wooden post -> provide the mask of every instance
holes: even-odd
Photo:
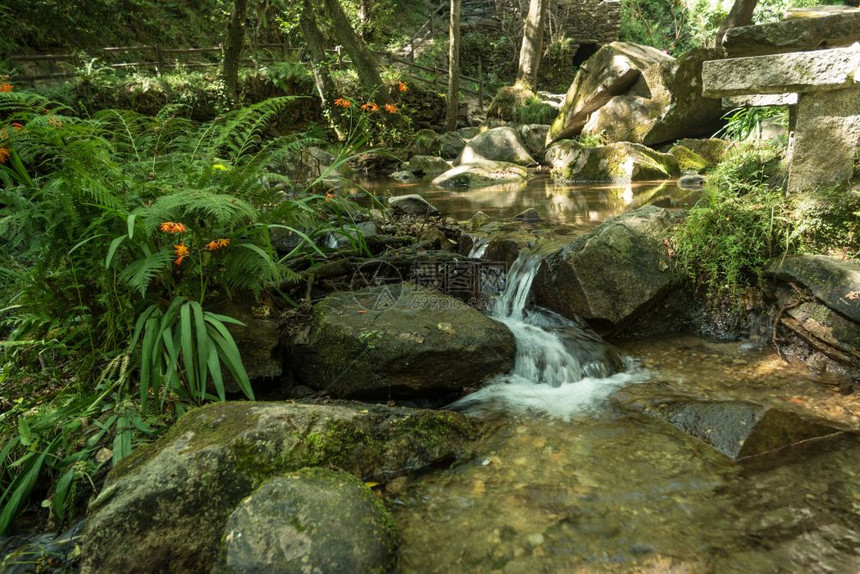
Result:
[[[433,86],[434,90],[438,90],[438,80],[439,72],[437,66],[434,65],[433,70]]]
[[[158,44],[155,44],[154,47],[156,58],[156,71],[159,75],[163,73],[164,68],[164,64],[163,55]]]
[[[482,69],[482,58],[479,57],[478,62],[478,67],[477,71],[479,83],[478,88],[479,110],[483,111],[484,107],[484,81]]]
[[[335,47],[335,48],[337,56],[338,65],[338,69],[342,70],[344,66],[343,65],[343,59],[341,47],[340,45],[339,45]]]

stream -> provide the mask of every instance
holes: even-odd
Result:
[[[618,353],[595,334],[574,322],[528,303],[528,294],[542,254],[523,252],[508,272],[507,286],[489,315],[510,327],[517,341],[516,368],[450,406],[484,420],[493,429],[459,465],[420,477],[394,497],[394,513],[402,538],[400,572],[532,573],[537,572],[774,572],[854,573],[860,571],[860,441],[853,434],[763,465],[734,463],[709,446],[656,419],[627,414],[610,406],[609,395],[628,385],[659,382],[675,390],[707,398],[738,399],[826,416],[856,428],[860,422],[860,399],[842,396],[801,363],[787,363],[754,340],[720,344],[688,335],[626,342]],[[479,244],[472,253],[478,256],[485,245]]]

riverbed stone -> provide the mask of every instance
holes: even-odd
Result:
[[[593,148],[584,146],[574,140],[564,140],[554,144],[546,151],[545,161],[551,168],[551,174],[554,180],[577,182],[602,182],[625,183],[633,181],[642,181],[668,179],[680,175],[678,160],[672,155],[659,152],[640,144],[620,142]]]
[[[623,141],[654,145],[672,141],[685,137],[710,136],[720,127],[723,113],[720,99],[702,96],[702,71],[704,61],[721,58],[721,52],[715,49],[698,48],[688,52],[676,60],[657,63],[643,71],[637,81],[625,94],[616,96],[592,114],[582,130],[583,135],[601,136],[610,141],[619,142]]]
[[[811,440],[841,435],[845,430],[828,421],[816,418],[808,414],[741,400],[710,400],[682,394],[666,394],[660,391],[659,383],[632,386],[617,392],[611,398],[612,404],[617,408],[665,421],[691,436],[703,441],[730,459],[736,461],[762,455]]]
[[[795,18],[763,24],[731,28],[727,30],[723,46],[729,57],[742,57],[847,46],[860,40],[860,10],[855,9],[844,12],[827,14],[817,18]]]
[[[528,171],[523,167],[512,163],[484,160],[477,160],[471,163],[465,163],[451,169],[436,177],[432,182],[435,185],[448,188],[472,188],[504,183],[524,182],[528,177]]]
[[[469,141],[465,146],[454,164],[461,165],[489,160],[499,162],[511,163],[523,166],[536,165],[535,161],[524,145],[517,130],[509,126],[503,126],[484,131]]]
[[[436,176],[452,168],[452,166],[449,162],[439,157],[424,155],[416,155],[411,157],[409,161],[401,166],[401,169],[420,177],[431,176]]]
[[[416,132],[413,137],[411,146],[415,153],[421,155],[434,155],[439,153],[439,135],[434,129],[425,128]]]
[[[395,196],[388,198],[388,204],[394,209],[395,213],[403,215],[421,216],[438,215],[438,210],[418,194],[406,194],[408,195]]]
[[[730,145],[728,141],[718,138],[707,138],[703,139],[687,138],[683,138],[675,143],[668,153],[678,156],[672,150],[678,147],[682,147],[694,153],[706,163],[705,169],[711,169],[717,166],[725,157]],[[688,169],[680,165],[681,170]],[[679,158],[679,164],[683,163]]]
[[[548,133],[547,144],[579,134],[591,114],[605,105],[614,97],[626,93],[640,77],[642,72],[655,64],[675,61],[672,57],[653,47],[624,42],[613,42],[602,47],[581,65],[566,95],[557,117]]]
[[[579,317],[586,320],[601,336],[610,333],[630,323],[645,311],[656,304],[684,281],[681,273],[675,270],[669,259],[666,240],[681,215],[661,208],[647,206],[609,220],[596,229],[577,238],[545,258],[534,281],[532,292],[538,304],[574,320]]]
[[[476,428],[471,420],[456,413],[360,404],[326,405],[232,402],[208,405],[185,414],[157,443],[141,446],[109,473],[104,487],[90,507],[82,545],[81,573],[210,572],[214,564],[227,520],[239,502],[272,477],[310,467],[322,466],[349,472],[366,481],[384,482],[456,455],[466,442],[475,438]]]
[[[307,572],[388,572],[393,570],[396,545],[396,538],[392,519],[384,505],[360,479],[348,473],[320,468],[310,468],[268,480],[235,508],[227,520],[218,561],[212,574],[242,574],[256,572],[299,574]]]
[[[407,170],[401,170],[394,172],[389,175],[390,178],[403,183],[410,183],[416,181],[416,176],[411,172]]]
[[[291,362],[298,378],[306,385],[325,390],[335,396],[348,398],[437,397],[462,394],[466,388],[475,387],[491,376],[506,372],[512,367],[515,353],[515,340],[506,326],[492,320],[459,300],[434,290],[403,283],[372,287],[352,292],[331,294],[314,306],[314,320],[305,343],[293,346]]]

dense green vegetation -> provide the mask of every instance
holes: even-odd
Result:
[[[431,74],[382,65],[382,85],[368,92],[355,69],[328,53],[318,65],[331,76],[335,97],[323,110],[309,61],[294,53],[273,58],[261,51],[249,51],[250,64],[240,72],[240,105],[227,95],[219,69],[118,70],[87,56],[68,82],[29,91],[0,82],[0,331],[3,359],[0,377],[0,536],[26,506],[43,501],[58,529],[79,513],[107,467],[125,457],[138,442],[151,439],[189,408],[209,400],[224,400],[231,381],[249,398],[254,394],[229,328],[236,320],[210,310],[233,297],[278,307],[293,303],[284,291],[312,261],[326,256],[318,240],[332,229],[354,226],[355,205],[329,192],[323,184],[360,146],[401,146],[411,141],[422,91],[440,100]],[[784,197],[784,145],[764,146],[737,142],[727,159],[711,174],[708,192],[673,238],[679,263],[710,296],[740,299],[747,288],[756,285],[767,259],[789,253],[822,252],[860,259],[860,192],[824,189],[799,197]],[[223,41],[232,2],[221,0],[105,0],[81,2],[11,0],[0,7],[0,50],[8,54],[70,50],[93,53],[106,45],[139,43],[178,47],[213,46]],[[704,0],[624,0],[621,37],[678,53],[710,42],[725,15],[722,5]],[[398,49],[426,19],[426,4],[416,0],[379,0],[364,17],[352,0],[342,2],[352,26],[372,49]],[[505,19],[502,34],[475,32],[463,37],[462,71],[469,76],[484,72],[488,91],[512,83],[516,74],[517,18]],[[267,0],[252,4],[246,41],[250,45],[276,41],[303,48],[297,1]],[[563,92],[573,77],[573,39],[557,30],[545,40],[541,84]],[[531,93],[504,89],[496,117],[524,123],[547,123],[556,111]],[[784,110],[735,112],[722,135],[740,142],[755,134],[763,119],[784,114]],[[306,147],[327,146],[338,154],[328,171],[310,178],[292,175]],[[445,29],[427,40],[415,57],[419,65],[445,67]],[[770,19],[790,6],[819,4],[813,0],[762,0],[756,17]],[[320,22],[326,43],[335,44],[331,22]],[[348,236],[360,250],[363,238],[356,232]],[[14,67],[2,61],[0,76]],[[604,143],[595,135],[586,145]]]

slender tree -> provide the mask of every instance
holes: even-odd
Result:
[[[520,87],[535,90],[537,83],[537,78],[543,47],[543,31],[546,11],[550,0],[530,0],[528,13],[524,22],[523,38],[519,58],[519,63],[516,84]]]
[[[303,0],[299,10],[299,23],[302,34],[311,59],[311,66],[317,92],[320,98],[323,109],[329,116],[333,125],[338,126],[339,109],[333,105],[335,97],[335,86],[330,74],[326,60],[324,44],[324,39],[319,27],[311,0]]]
[[[449,48],[448,53],[448,89],[446,115],[446,129],[450,131],[455,130],[457,126],[459,107],[460,59],[459,55],[460,47],[460,22],[461,0],[450,0]]]
[[[222,72],[226,90],[228,95],[234,103],[238,102],[238,73],[244,39],[247,7],[247,0],[234,0],[231,13],[226,45],[224,51]]]
[[[331,21],[333,34],[346,51],[350,57],[362,84],[370,94],[376,94],[377,100],[388,101],[388,94],[381,90],[382,82],[376,60],[361,39],[353,29],[338,0],[323,0],[323,4]]]
[[[721,48],[725,40],[726,32],[731,28],[745,26],[751,23],[753,14],[759,0],[735,0],[735,1],[729,13],[720,28],[715,39],[715,45]]]

